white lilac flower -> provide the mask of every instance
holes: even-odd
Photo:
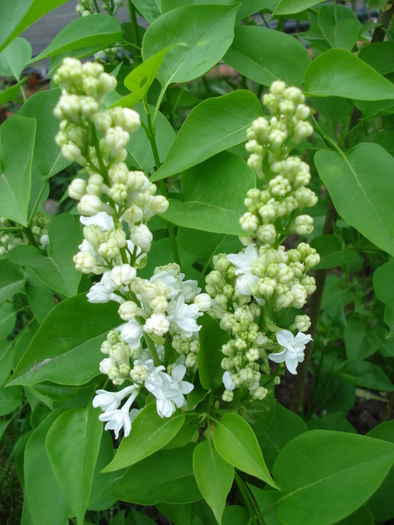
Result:
[[[155,274],[150,278],[150,282],[153,283],[158,280],[162,281],[168,286],[171,291],[169,295],[168,294],[168,299],[172,300],[178,298],[181,292],[182,288],[182,279],[184,278],[184,274],[180,274],[175,270],[164,270]]]
[[[306,335],[300,332],[295,336],[288,330],[282,330],[276,333],[276,338],[278,342],[285,349],[278,353],[272,353],[268,355],[269,359],[277,363],[285,362],[286,366],[290,373],[295,374],[298,363],[304,361],[304,351],[305,347],[312,339],[311,335]]]
[[[258,257],[258,252],[255,245],[251,244],[245,249],[244,253],[232,254],[227,255],[227,258],[236,268],[235,274],[237,275],[236,285],[240,293],[244,295],[251,295],[251,291],[250,287],[257,283],[259,281],[258,277],[252,274],[252,268],[255,261]]]
[[[97,226],[104,232],[115,228],[114,221],[112,217],[105,212],[101,211],[92,217],[88,217],[80,216],[80,222],[85,226],[90,226],[92,225]]]
[[[186,337],[191,337],[194,332],[198,332],[201,327],[197,325],[196,319],[204,314],[199,311],[198,305],[189,305],[185,304],[185,299],[181,294],[176,301],[172,301],[169,305],[167,319],[179,327],[183,332]]]
[[[231,391],[233,390],[237,387],[232,379],[232,375],[229,371],[225,371],[222,377],[223,386],[224,385],[226,389],[227,390]]]
[[[135,385],[131,385],[118,392],[110,392],[103,390],[97,390],[96,393],[97,394],[94,398],[92,403],[94,408],[100,407],[103,412],[112,411],[116,410],[120,405],[122,401],[125,397],[133,392],[134,400],[138,393],[139,389]]]
[[[162,336],[167,333],[170,327],[170,324],[164,314],[160,313],[153,313],[150,318],[147,319],[144,327],[144,331],[148,333],[153,333],[158,336]]]
[[[125,301],[123,298],[113,293],[116,288],[112,282],[110,278],[110,271],[104,273],[100,282],[93,285],[87,295],[88,302],[93,303],[105,303],[111,300],[121,303]]]
[[[190,392],[195,386],[187,381],[182,381],[186,371],[185,365],[177,365],[170,375],[162,371],[163,367],[159,367],[153,371],[145,382],[145,386],[156,398],[156,402],[157,412],[160,417],[171,417],[177,408],[180,408],[186,405],[186,400],[184,396]]]
[[[140,340],[143,334],[143,326],[138,323],[134,318],[127,323],[120,326],[116,329],[121,333],[122,338],[129,346],[131,350],[137,349],[140,344]]]
[[[114,430],[115,434],[115,438],[118,438],[120,430],[123,428],[125,437],[129,436],[132,426],[132,422],[141,410],[135,409],[129,410],[135,398],[133,394],[127,401],[124,406],[120,409],[113,410],[102,413],[99,417],[100,421],[107,422],[104,430]]]

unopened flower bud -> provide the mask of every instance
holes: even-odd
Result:
[[[101,199],[97,196],[93,195],[83,195],[77,207],[79,212],[84,215],[95,215],[101,211],[102,211],[102,203]]]
[[[118,312],[122,320],[128,321],[134,319],[136,315],[139,315],[139,310],[140,310],[137,304],[131,301],[126,301],[120,305]]]
[[[116,266],[111,270],[110,274],[110,278],[113,283],[116,287],[120,287],[124,285],[128,285],[134,280],[136,276],[136,269],[128,264],[124,264],[120,266]]]
[[[143,251],[147,252],[150,250],[153,239],[153,235],[149,229],[146,225],[141,224],[132,228],[130,238],[134,245],[139,246]]]
[[[71,183],[68,189],[68,193],[70,197],[76,200],[80,200],[86,193],[87,183],[85,180],[79,178],[75,178]]]
[[[205,312],[206,312],[211,308],[212,304],[212,300],[209,294],[205,293],[202,293],[197,295],[194,299],[194,303],[199,307],[200,311]]]

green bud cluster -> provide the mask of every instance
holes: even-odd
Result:
[[[288,155],[294,147],[313,133],[313,127],[305,120],[310,115],[309,107],[304,104],[306,98],[298,88],[288,87],[281,80],[271,84],[270,93],[263,96],[263,102],[273,115],[270,120],[263,117],[257,118],[247,132],[246,150],[250,153],[248,164],[255,172],[258,178],[264,181],[264,189],[251,188],[248,192],[244,203],[248,210],[240,219],[241,226],[244,231],[252,234],[241,237],[241,241],[246,245],[253,243],[275,245],[283,240],[289,233],[294,232],[303,235],[313,232],[313,219],[308,215],[299,215],[305,207],[313,207],[318,201],[316,194],[306,186],[311,182],[310,167],[298,157]]]
[[[84,16],[88,16],[96,13],[95,5],[93,0],[78,0],[78,3],[76,7],[76,11],[79,15]],[[102,0],[101,4],[101,11],[106,11],[109,15],[115,16],[119,8],[123,5],[123,0]]]
[[[129,345],[123,341],[120,332],[113,330],[108,333],[106,341],[102,342],[101,349],[102,353],[109,356],[100,362],[100,372],[106,374],[115,385],[122,385],[126,379],[130,379],[130,374],[131,368],[130,363],[130,359],[137,359],[141,352],[141,347],[131,350]]]

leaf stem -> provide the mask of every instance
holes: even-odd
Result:
[[[131,0],[128,0],[128,6],[130,17],[132,27],[132,31],[135,43],[141,50],[141,43],[139,37],[139,27],[137,21],[135,8]],[[136,64],[140,64],[142,61],[141,56],[136,54],[133,58],[136,63]]]
[[[256,518],[256,514],[254,506],[251,500],[251,496],[248,493],[247,488],[244,482],[237,472],[235,470],[234,474],[234,478],[237,485],[244,500],[246,506],[250,514],[251,518],[251,524],[256,525],[257,523]],[[261,523],[261,521],[259,518],[259,522]]]
[[[155,345],[153,341],[149,336],[148,334],[144,333],[144,338],[146,342],[149,351],[153,359],[155,366],[160,366],[161,362],[156,349]]]
[[[156,166],[156,170],[160,168],[161,163],[157,146],[155,134],[155,129],[151,117],[151,113],[148,105],[145,100],[144,106],[147,115],[148,125],[148,129],[144,131],[148,131],[147,136],[150,142]],[[168,221],[166,221],[169,237],[174,258],[175,262],[181,267],[181,263],[177,245],[174,227],[172,223]],[[162,195],[168,198],[168,195],[164,181],[160,179],[159,184]]]

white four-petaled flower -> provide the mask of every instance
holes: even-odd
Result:
[[[258,257],[258,252],[255,245],[251,244],[245,249],[244,253],[232,254],[227,255],[227,258],[236,268],[235,274],[237,274],[236,285],[240,293],[244,295],[252,295],[251,287],[259,281],[259,278],[252,273],[252,269],[254,262]]]
[[[300,332],[295,336],[288,330],[281,330],[276,333],[276,338],[280,346],[284,347],[284,350],[278,353],[272,353],[268,355],[269,359],[277,363],[285,362],[286,366],[290,373],[295,374],[298,363],[304,361],[304,351],[305,347],[312,339],[311,335],[306,335]]]

